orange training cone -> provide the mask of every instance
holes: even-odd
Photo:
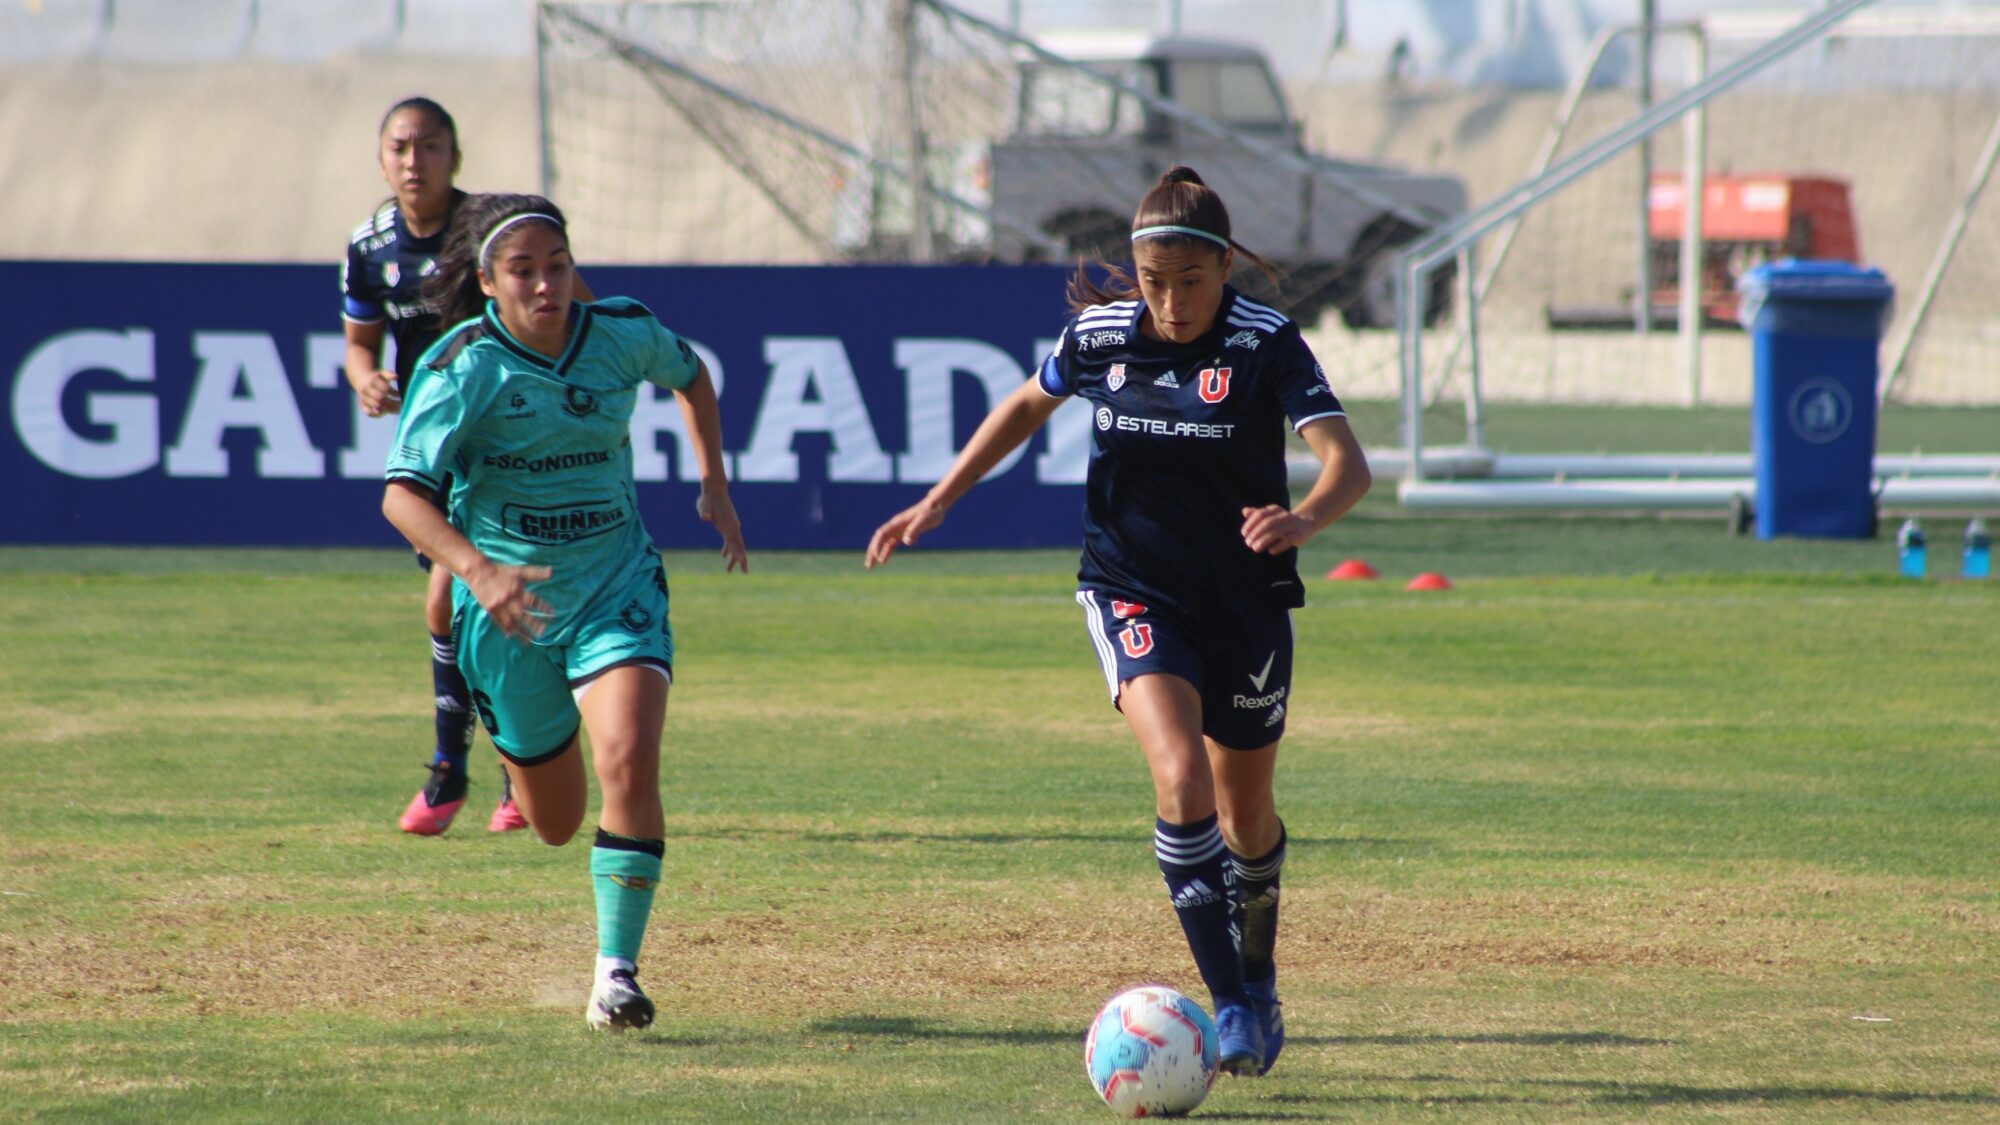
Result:
[[[1414,577],[1404,588],[1408,591],[1446,590],[1452,588],[1451,582],[1442,574],[1435,572],[1423,572]]]
[[[1329,580],[1352,580],[1373,579],[1379,577],[1378,571],[1361,559],[1348,559],[1331,569],[1326,576]]]

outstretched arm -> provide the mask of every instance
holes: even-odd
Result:
[[[391,481],[385,488],[383,515],[419,550],[465,582],[470,591],[507,635],[526,641],[538,635],[551,608],[527,588],[532,583],[547,579],[552,573],[549,567],[521,567],[493,563],[456,529],[434,505],[428,490],[404,481]]]
[[[700,494],[697,501],[697,514],[701,519],[714,525],[723,539],[722,553],[726,561],[725,571],[748,571],[747,551],[736,512],[729,494],[722,452],[718,399],[705,365],[701,363],[693,382],[676,393],[694,455],[700,467]]]
[[[897,547],[914,545],[920,535],[940,525],[948,509],[990,470],[1041,427],[1064,400],[1042,392],[1037,380],[1030,378],[993,409],[982,422],[943,478],[917,503],[883,523],[872,536],[863,562],[869,569],[887,561]]]

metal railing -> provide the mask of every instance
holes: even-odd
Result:
[[[1397,321],[1402,382],[1402,435],[1407,456],[1407,480],[1421,482],[1423,443],[1423,302],[1432,273],[1446,262],[1457,260],[1462,273],[1470,264],[1470,247],[1480,238],[1661,129],[1806,44],[1819,39],[1845,18],[1876,0],[1838,0],[1804,17],[1789,29],[1674,96],[1651,107],[1544,171],[1408,244],[1397,258]],[[1476,319],[1476,309],[1467,309],[1467,316]],[[1683,278],[1683,293],[1691,288]]]

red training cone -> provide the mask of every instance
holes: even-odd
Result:
[[[1348,559],[1331,569],[1326,576],[1329,580],[1352,580],[1373,579],[1379,577],[1378,571],[1364,561],[1357,559]]]
[[[1435,572],[1423,572],[1412,579],[1405,587],[1406,591],[1445,590],[1453,588],[1451,582],[1442,574]]]

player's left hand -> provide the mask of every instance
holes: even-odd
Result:
[[[704,483],[697,499],[697,513],[699,518],[714,525],[723,539],[722,553],[726,561],[725,573],[739,570],[748,574],[747,550],[742,535],[739,519],[725,485],[713,488]]]
[[[1311,538],[1318,530],[1310,521],[1279,505],[1267,505],[1260,508],[1242,508],[1244,520],[1241,530],[1242,539],[1253,552],[1275,555],[1301,546]]]

